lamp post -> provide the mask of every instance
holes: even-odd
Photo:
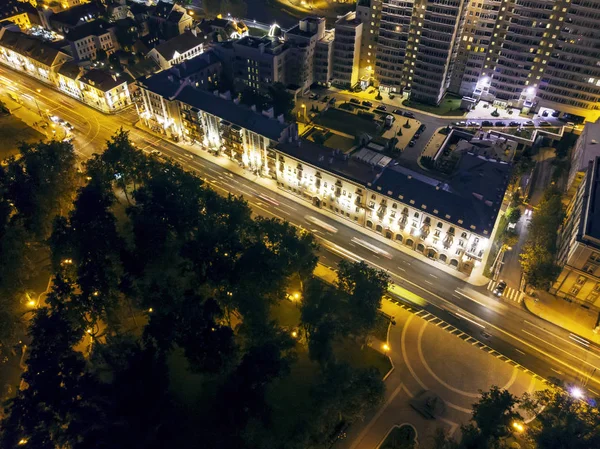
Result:
[[[301,105],[303,112],[303,117],[305,125],[307,123],[306,106],[307,105],[303,104]]]

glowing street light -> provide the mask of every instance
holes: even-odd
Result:
[[[390,350],[390,346],[386,343],[385,342],[382,346],[383,349],[386,354]]]
[[[297,338],[298,335],[297,330],[296,332],[295,330],[291,332],[291,334],[293,338]]]
[[[578,387],[572,387],[569,392],[570,392],[571,396],[575,398],[576,399],[583,399],[585,396],[582,390]]]
[[[523,424],[515,421],[512,425],[515,430],[520,433],[522,433],[524,430],[525,429]]]

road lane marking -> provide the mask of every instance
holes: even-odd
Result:
[[[485,326],[476,322],[473,320],[464,316],[465,315],[460,314],[455,312],[454,314],[459,317],[464,319],[484,329],[485,329]]]
[[[569,352],[557,346],[550,343],[538,336],[527,331],[523,329],[522,330],[523,332],[541,341],[542,341],[556,349],[569,355],[575,359],[588,365],[593,368],[598,369],[600,369],[591,363],[579,357],[575,356]]]
[[[438,277],[430,273],[429,275],[434,278],[437,279],[438,279]]]
[[[514,350],[522,354],[522,355],[526,355],[526,353],[518,349],[513,347]]]

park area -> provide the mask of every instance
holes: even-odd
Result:
[[[339,150],[345,153],[351,150],[355,146],[355,142],[353,138],[347,137],[327,129],[316,127],[312,127],[302,136],[316,143],[330,148]]]
[[[18,152],[18,147],[20,142],[31,143],[46,139],[45,136],[29,126],[24,122],[13,115],[6,115],[0,116],[0,159],[3,160],[11,156],[15,156]]]

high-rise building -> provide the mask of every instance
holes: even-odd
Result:
[[[335,37],[333,47],[333,82],[339,85],[353,87],[358,83],[359,77],[359,64],[361,48],[363,25],[361,21],[357,19],[355,12],[350,12],[337,20],[335,24]]]
[[[357,17],[364,25],[360,68],[375,66],[373,82],[384,90],[407,93],[416,101],[438,103],[447,91],[462,95],[493,102],[500,106],[511,106],[536,111],[543,107],[596,121],[600,116],[600,34],[597,30],[600,22],[600,0],[463,0],[360,0],[357,5]],[[375,53],[368,54],[375,47]]]

